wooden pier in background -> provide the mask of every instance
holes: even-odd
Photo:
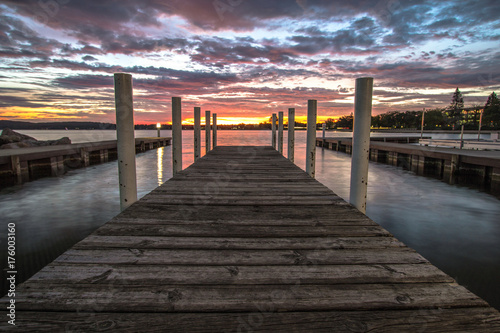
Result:
[[[368,218],[270,147],[218,147],[138,201],[70,249],[16,289],[16,328],[25,332],[83,331],[158,332],[252,332],[260,330],[278,332],[452,332],[456,331],[489,332],[500,330],[500,313],[395,238],[390,233]],[[0,299],[1,327],[5,327],[7,298]]]
[[[63,145],[10,149],[4,149],[0,150],[0,188],[17,184],[21,184],[33,180],[49,176],[60,176],[69,170],[107,162],[117,158],[117,140],[109,140],[105,141],[92,142]],[[147,138],[135,138],[136,149],[136,153],[142,152],[164,146],[170,145],[172,139],[168,137],[151,137]]]
[[[458,183],[480,187],[496,195],[500,195],[500,150],[472,150],[414,145],[410,143],[418,143],[421,137],[370,137],[370,160],[376,162],[399,166],[414,172],[419,175],[433,176],[450,184]],[[352,138],[317,138],[316,145],[322,147],[351,154],[352,148]]]

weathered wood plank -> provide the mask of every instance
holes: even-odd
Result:
[[[235,285],[269,285],[324,284],[330,285],[339,284],[386,283],[452,283],[454,280],[430,264],[417,265],[413,264],[351,265],[317,265],[311,264],[304,266],[300,265],[248,266],[237,265],[231,266],[201,266],[197,265],[185,266],[174,265],[170,266],[160,265],[113,265],[93,264],[81,265],[61,264],[55,265],[51,264],[30,279],[30,283],[67,284],[101,284],[154,286],[169,285],[218,285],[222,284]]]
[[[253,311],[273,305],[277,311],[375,310],[398,309],[418,309],[424,307],[431,308],[484,307],[488,304],[459,285],[442,283],[438,284],[399,284],[303,285],[260,285],[259,287],[243,285],[197,285],[149,286],[121,285],[112,282],[106,285],[92,284],[63,285],[59,284],[35,283],[28,281],[16,296],[16,308],[21,311],[29,310],[52,311],[76,311],[83,308],[105,309],[112,312],[208,312],[228,311],[233,312]],[[3,309],[6,304],[4,300],[0,300]]]
[[[182,333],[189,332],[197,333],[214,332],[223,332],[228,333],[261,331],[282,333],[323,332],[335,332],[344,333],[361,332],[384,333],[419,332],[433,333],[452,332],[467,332],[488,333],[500,331],[500,319],[496,311],[482,308],[450,309],[424,308],[416,310],[358,311],[281,312],[270,304],[260,308],[255,308],[252,312],[236,313],[111,313],[93,312],[89,313],[47,312],[23,312],[16,321],[18,329],[28,333],[35,332],[49,333],[56,332],[101,332],[113,331],[127,333],[133,333],[141,331],[156,332]],[[0,316],[5,318],[6,311],[0,311]]]
[[[106,224],[97,230],[93,235],[106,236],[147,236],[188,237],[192,236],[201,237],[235,237],[256,238],[275,237],[276,233],[283,237],[370,237],[391,236],[391,234],[380,226],[334,226],[330,227],[318,226],[311,228],[300,226],[256,226],[234,225],[231,226],[218,223],[213,224],[201,223],[200,224],[180,225],[154,225],[150,224],[145,229],[143,225],[113,224]]]
[[[52,264],[123,264],[146,265],[225,265],[229,266],[242,265],[336,265],[359,264],[418,264],[429,262],[419,254],[409,248],[390,248],[342,250],[331,250],[318,248],[313,250],[228,250],[224,249],[198,250],[179,249],[180,246],[173,250],[136,248],[70,249],[56,259]],[[198,247],[211,248],[201,243]],[[196,245],[189,244],[187,247]]]
[[[266,250],[272,249],[303,250],[326,249],[377,249],[393,247],[404,247],[404,244],[392,237],[290,237],[284,238],[278,237],[256,238],[241,238],[227,237],[223,238],[209,237],[185,237],[119,236],[105,236],[91,235],[80,242],[76,244],[73,248],[78,249],[103,248],[138,248],[185,249],[243,249]]]

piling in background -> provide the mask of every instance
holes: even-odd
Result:
[[[366,78],[360,78],[356,79],[355,92],[354,121],[352,148],[351,182],[350,185],[350,203],[363,213],[366,213],[366,199],[367,193],[368,171],[369,158],[370,136],[372,102],[373,82],[373,78],[368,77]]]
[[[276,114],[273,113],[272,116],[272,146],[275,150],[276,148]]]
[[[326,136],[326,124],[324,124],[326,123],[322,124],[322,138],[323,142],[322,145],[324,148]]]
[[[181,104],[181,97],[172,97],[172,155],[173,173],[174,177],[178,172],[182,171],[182,127]]]
[[[213,147],[214,149],[217,145],[217,115],[215,112],[213,115],[213,125],[212,123],[213,129]]]
[[[315,176],[315,166],[316,144],[316,129],[317,107],[317,100],[309,100],[308,103],[307,126],[307,134],[306,157],[306,171],[313,179]]]
[[[293,108],[289,108],[288,111],[288,147],[287,145],[288,153],[288,159],[292,162],[294,162],[294,136],[295,130],[294,132],[295,122],[295,109]]]
[[[137,201],[137,189],[136,174],[135,151],[134,123],[133,112],[133,100],[132,77],[130,74],[120,73],[114,73],[116,117],[117,137],[118,169],[119,173],[120,205],[122,211]]]
[[[283,116],[284,118],[284,114],[283,112],[279,112],[278,127],[278,152],[281,154],[283,154],[283,137],[284,125],[284,121]]]
[[[211,132],[210,111],[205,111],[205,141],[206,153],[208,153],[211,149]]]
[[[461,127],[461,131],[460,144],[460,149],[463,149],[464,143],[463,137],[464,135],[464,126],[462,123]]]
[[[194,107],[194,161],[198,160],[201,156],[201,144],[200,140],[201,136],[201,108],[199,107]]]
[[[425,111],[425,107],[422,112],[421,130],[421,138],[423,138],[424,125]]]
[[[482,121],[484,109],[482,110],[481,111],[479,123],[478,134],[478,140],[480,140],[480,136],[482,124]]]

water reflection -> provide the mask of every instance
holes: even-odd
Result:
[[[161,147],[157,149],[157,170],[158,186],[162,185],[164,181],[163,178],[163,167],[164,147]]]

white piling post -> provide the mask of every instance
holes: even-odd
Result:
[[[181,97],[172,97],[172,155],[173,173],[174,177],[178,172],[182,171],[182,127],[181,104]]]
[[[422,112],[422,116],[421,129],[421,139],[423,139],[424,126],[425,112],[425,107]]]
[[[205,138],[206,144],[205,142],[206,149],[206,153],[208,153],[211,149],[211,132],[210,111],[205,111]]]
[[[463,137],[464,135],[464,126],[462,123],[461,128],[461,132],[460,145],[460,149],[462,149],[464,145]]]
[[[281,154],[283,154],[283,137],[284,125],[284,121],[283,116],[284,118],[284,114],[283,112],[279,112],[278,129],[278,152]]]
[[[354,119],[354,127],[353,131],[351,171],[350,196],[350,203],[363,213],[366,213],[366,203],[368,175],[369,153],[372,103],[373,85],[373,78],[368,77],[366,78],[360,78],[356,79],[355,94]]]
[[[200,140],[201,136],[201,108],[199,107],[194,107],[194,159],[195,161],[199,159],[201,155],[201,144]]]
[[[294,142],[295,136],[294,138],[295,117],[295,109],[293,108],[289,108],[288,111],[288,159],[292,162],[294,162]]]
[[[119,173],[120,207],[122,211],[137,201],[137,188],[136,173],[135,150],[134,124],[133,113],[133,100],[132,77],[130,74],[120,73],[114,73],[115,95],[116,116],[117,138],[118,169]]]
[[[161,123],[157,123],[156,128],[157,126],[157,137],[160,138]]]
[[[272,145],[273,149],[276,149],[276,114],[273,113],[272,116]]]
[[[480,138],[482,123],[483,113],[484,109],[482,109],[480,114],[480,118],[478,132],[478,140],[480,140]]]
[[[212,123],[213,131],[213,147],[214,149],[217,145],[217,115],[215,112],[213,115],[213,125]]]
[[[315,166],[316,144],[316,129],[317,107],[317,100],[309,100],[308,103],[307,126],[307,134],[306,157],[306,172],[313,178],[315,178]]]
[[[324,149],[325,144],[326,134],[326,124],[324,124],[326,123],[322,124],[322,146]]]

